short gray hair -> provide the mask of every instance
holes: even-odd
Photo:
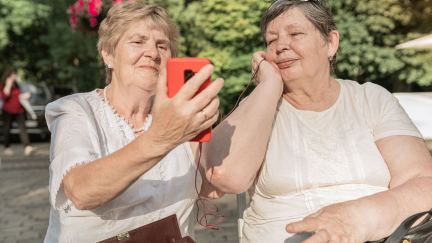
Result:
[[[265,42],[265,37],[268,25],[276,18],[290,9],[296,7],[300,9],[308,20],[311,22],[320,33],[325,41],[327,42],[329,35],[332,31],[337,30],[337,27],[334,21],[332,13],[330,9],[325,2],[325,0],[277,0],[272,3],[268,9],[266,10],[261,19],[261,32]],[[330,59],[330,66],[333,70],[336,60],[336,54]]]

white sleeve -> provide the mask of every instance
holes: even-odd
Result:
[[[422,138],[422,136],[399,103],[397,99],[389,92],[381,86],[371,83],[364,84],[365,90],[365,96],[370,116],[373,134],[375,141],[386,137],[398,135],[404,135]]]
[[[58,210],[65,210],[71,205],[71,201],[66,196],[61,186],[64,176],[75,166],[93,161],[100,157],[100,151],[97,147],[95,140],[97,137],[97,132],[91,122],[89,114],[86,113],[85,109],[77,100],[69,97],[66,97],[49,104],[46,109],[46,117],[49,128],[51,132],[50,165],[50,179],[49,184],[50,200],[53,207]]]

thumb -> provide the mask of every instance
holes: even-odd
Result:
[[[167,97],[167,82],[166,67],[164,67],[164,68],[160,70],[158,79],[156,89],[156,97]]]

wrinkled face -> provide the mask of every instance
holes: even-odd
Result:
[[[329,48],[328,44],[320,33],[310,21],[305,16],[302,11],[295,7],[288,10],[269,23],[265,37],[267,46],[267,56],[269,60],[275,62],[279,68],[284,82],[292,80],[308,78],[313,78],[321,73],[329,75],[330,71],[329,62],[329,57],[333,56],[335,52],[334,48]]]
[[[171,57],[170,42],[169,38],[161,31],[155,28],[145,20],[141,20],[137,22],[131,23],[126,31],[120,39],[116,47],[114,55],[109,55],[104,59],[107,65],[111,66],[113,70],[113,75],[112,82],[118,82],[126,86],[133,86],[151,93],[155,93],[156,83],[159,75],[159,71],[165,68],[168,59]]]

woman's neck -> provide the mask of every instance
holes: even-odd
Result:
[[[122,86],[115,83],[110,83],[105,89],[105,93],[107,101],[119,115],[125,119],[134,129],[141,128],[144,124],[146,120],[148,115],[151,111],[152,104],[154,95],[148,93],[139,89]]]
[[[321,79],[301,79],[290,82],[285,82],[285,91],[282,97],[296,108],[302,110],[307,110],[320,112],[325,110],[332,106],[336,101],[339,95],[340,91],[340,86],[338,82],[332,77],[328,76],[327,78]]]

